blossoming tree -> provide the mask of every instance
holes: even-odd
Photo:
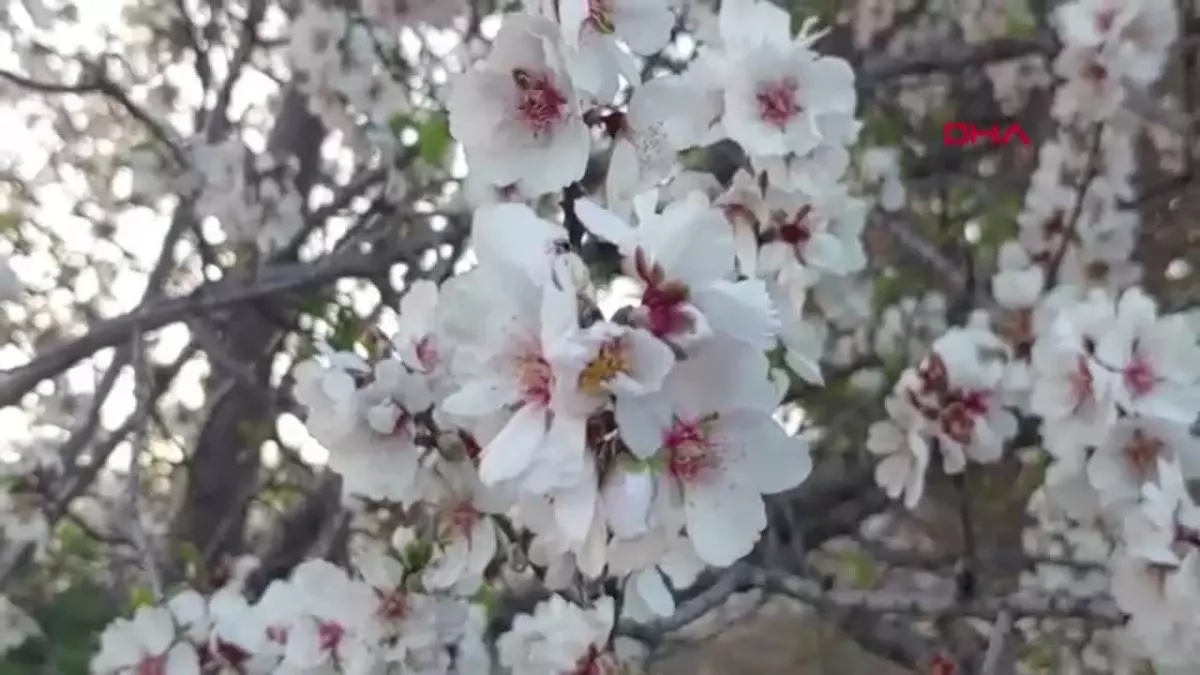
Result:
[[[1200,324],[1188,304],[1196,230],[1178,217],[1194,176],[1197,7],[1168,0],[779,3],[754,0],[536,0],[502,6],[453,0],[0,2],[4,27],[2,233],[4,451],[0,502],[0,672],[114,675],[608,675],[652,671],[661,646],[737,593],[790,597],[835,622],[847,639],[916,673],[1196,673],[1200,658],[1200,511],[1189,482],[1200,476]],[[942,143],[945,123],[1020,129],[1030,143]]]

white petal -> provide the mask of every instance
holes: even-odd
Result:
[[[657,569],[651,568],[635,574],[631,579],[634,589],[639,597],[644,601],[650,610],[662,617],[668,617],[674,614],[675,610],[674,600],[661,575]]]
[[[658,452],[662,445],[664,430],[670,428],[672,412],[666,401],[660,396],[653,395],[639,398],[625,396],[617,399],[615,407],[615,415],[622,439],[634,454],[641,459],[648,459]]]
[[[780,327],[779,320],[763,280],[749,279],[735,282],[721,280],[693,292],[692,301],[704,314],[714,331],[726,334],[742,342],[765,350],[773,346]]]
[[[813,465],[807,441],[802,438],[789,437],[775,420],[765,413],[754,411],[736,411],[723,415],[719,423],[721,432],[745,448],[746,454],[743,460],[747,476],[753,480],[758,490],[765,494],[774,494],[796,487],[806,479],[811,472]]]
[[[481,456],[480,471],[480,478],[484,484],[491,485],[516,477],[527,469],[544,443],[547,431],[546,411],[532,406],[524,406],[512,417],[501,431],[484,449]]]
[[[554,506],[556,521],[562,534],[573,543],[585,541],[596,515],[597,489],[594,471],[586,474],[575,487],[557,492],[554,496]]]
[[[628,253],[634,244],[636,232],[632,226],[608,210],[601,207],[587,198],[576,200],[575,207],[576,214],[585,227],[594,235],[615,245],[624,252]]]
[[[470,417],[482,417],[499,411],[517,400],[516,392],[507,380],[495,379],[479,379],[469,381],[461,388],[442,402],[442,409],[449,414]]]
[[[168,651],[165,671],[165,675],[200,675],[199,658],[193,646],[185,643],[177,643]]]
[[[750,553],[766,524],[765,508],[761,496],[752,486],[736,484],[729,476],[723,476],[711,483],[686,487],[685,512],[687,523],[687,533],[701,559],[714,566],[725,567]]]

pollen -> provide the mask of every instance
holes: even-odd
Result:
[[[709,434],[702,421],[690,422],[676,419],[664,438],[664,444],[667,454],[667,472],[685,484],[699,482],[720,466],[720,457],[717,449],[711,441]]]
[[[517,113],[519,118],[534,135],[544,134],[566,118],[567,104],[568,100],[561,90],[555,85],[549,74],[537,74],[519,68],[513,70],[512,75],[518,91]]]
[[[759,116],[762,121],[772,126],[785,127],[799,113],[801,108],[796,101],[796,93],[800,87],[793,77],[780,80],[767,83],[759,87],[756,97]]]
[[[593,396],[601,395],[604,391],[604,385],[612,380],[619,374],[629,374],[632,369],[632,358],[628,346],[618,338],[606,342],[600,347],[596,355],[587,365],[579,376],[578,385],[579,390],[586,394]]]

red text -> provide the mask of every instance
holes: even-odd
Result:
[[[943,133],[944,143],[948,145],[973,145],[984,139],[996,144],[1007,144],[1018,138],[1023,145],[1029,145],[1032,141],[1019,124],[1014,123],[1006,128],[1002,128],[998,125],[993,125],[986,127],[967,122],[946,122],[943,127]]]

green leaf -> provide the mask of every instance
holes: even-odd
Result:
[[[156,604],[156,599],[152,590],[147,585],[138,585],[131,590],[129,601],[131,611],[136,611],[139,607],[152,606]]]
[[[272,484],[264,487],[259,494],[259,499],[266,503],[281,509],[287,509],[298,504],[303,496],[303,492],[295,486],[284,484]]]
[[[333,333],[327,341],[331,348],[341,351],[352,351],[359,338],[361,330],[360,321],[356,314],[348,307],[339,307]]]
[[[302,313],[318,318],[324,318],[328,304],[327,299],[319,295],[318,294],[303,296],[296,301],[295,308]]]
[[[0,675],[33,675],[37,673],[59,673],[63,675],[88,675],[89,662],[98,646],[98,637],[105,627],[119,612],[111,590],[90,582],[78,582],[69,586],[38,606],[26,608],[49,639],[34,639],[0,659]]]
[[[900,146],[904,137],[904,129],[902,124],[896,116],[886,114],[882,111],[871,110],[863,121],[863,125],[859,139],[860,144],[865,147],[874,146]]]
[[[488,621],[494,616],[498,602],[498,596],[495,590],[490,587],[485,585],[478,590],[471,599],[472,604],[481,605],[485,610]]]
[[[452,139],[450,133],[447,114],[443,112],[438,112],[422,123],[418,130],[419,134],[418,147],[420,157],[430,165],[440,166],[445,162]]]
[[[874,562],[864,551],[848,549],[842,553],[842,563],[849,569],[851,576],[851,584],[855,587],[861,589],[870,588],[878,579],[878,572]]]
[[[631,473],[653,473],[661,471],[664,467],[665,457],[663,453],[659,453],[652,457],[647,459],[643,459],[631,456],[627,460],[627,467]]]
[[[430,542],[418,539],[408,544],[403,553],[403,558],[405,566],[412,571],[418,571],[424,568],[431,560],[433,553],[433,547]]]
[[[202,552],[193,542],[181,542],[178,546],[178,551],[179,557],[187,566],[190,573],[194,573],[204,567],[204,557]]]
[[[1037,22],[1029,7],[1027,2],[1010,2],[1005,4],[1005,31],[1008,37],[1023,38],[1031,38],[1037,34]]]
[[[12,211],[0,212],[0,235],[15,231],[23,220],[22,214],[14,210]]]

